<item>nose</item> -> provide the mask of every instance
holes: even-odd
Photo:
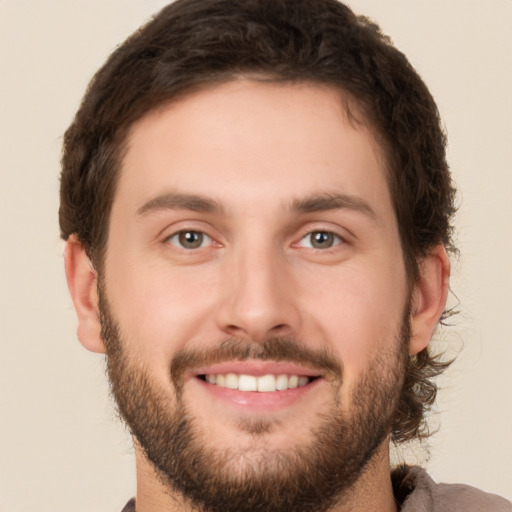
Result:
[[[291,270],[284,255],[277,254],[278,250],[268,249],[242,251],[232,255],[225,269],[222,295],[223,299],[218,311],[218,327],[228,335],[253,341],[261,342],[274,336],[288,336],[296,334],[300,326],[300,314],[297,301],[296,288]]]

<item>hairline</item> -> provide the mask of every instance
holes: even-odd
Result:
[[[392,186],[392,158],[389,147],[383,135],[377,127],[363,101],[340,84],[321,78],[316,79],[311,77],[292,77],[261,71],[244,71],[231,70],[214,75],[198,77],[197,81],[187,85],[164,98],[151,104],[138,115],[119,128],[111,144],[114,146],[115,159],[112,174],[113,184],[108,209],[104,214],[104,227],[101,231],[101,235],[96,248],[90,247],[88,253],[95,269],[99,273],[103,272],[109,237],[111,214],[123,168],[123,163],[130,146],[131,135],[139,122],[151,115],[163,111],[177,103],[204,91],[216,89],[228,83],[245,80],[260,83],[282,86],[293,85],[318,87],[337,92],[346,118],[354,129],[363,129],[367,130],[377,158],[382,167],[398,228],[403,260],[406,267],[407,280],[410,289],[417,279],[417,275],[410,271],[410,266],[407,261],[408,257],[400,229],[398,214],[395,205],[394,192]],[[419,259],[415,257],[416,264]]]

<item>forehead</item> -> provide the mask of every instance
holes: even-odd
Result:
[[[130,202],[135,210],[156,195],[168,192],[194,193],[211,198],[227,206],[260,205],[267,207],[271,201],[282,204],[315,193],[337,193],[362,196],[368,201],[385,209],[391,207],[385,176],[385,164],[379,147],[366,124],[348,117],[347,111],[348,99],[337,89],[321,85],[259,82],[239,79],[191,94],[146,115],[131,127],[114,205]]]

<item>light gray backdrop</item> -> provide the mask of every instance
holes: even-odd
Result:
[[[102,357],[87,352],[77,343],[75,317],[65,284],[57,221],[59,158],[62,133],[69,124],[91,75],[120,41],[166,2],[159,0],[0,0],[0,411],[0,512],[118,512],[135,490],[133,457],[129,437],[117,420],[108,396]],[[437,480],[463,481],[512,498],[512,337],[510,328],[512,313],[512,70],[512,0],[352,0],[353,9],[376,19],[422,74],[438,102],[450,138],[449,157],[460,191],[460,212],[457,223],[462,259],[454,264],[453,286],[463,312],[455,321],[456,325],[444,334],[444,346],[457,349],[464,345],[462,354],[443,382],[444,389],[439,406],[441,416],[434,418],[441,430],[432,442],[429,470]],[[422,459],[415,449],[408,457]]]

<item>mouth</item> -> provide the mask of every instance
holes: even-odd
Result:
[[[189,382],[195,382],[200,386],[191,386],[200,394],[195,396],[203,396],[201,389],[206,393],[208,407],[214,403],[219,404],[223,407],[234,407],[245,414],[264,414],[287,410],[291,405],[301,403],[309,397],[313,391],[326,382],[325,375],[321,374],[318,369],[310,368],[294,363],[250,360],[244,361],[228,361],[197,369],[191,374]]]
[[[255,392],[264,393],[285,391],[306,386],[320,377],[316,376],[308,376],[297,374],[274,374],[270,373],[259,376],[248,374],[226,373],[209,373],[196,376],[201,380],[215,386],[245,392]]]

